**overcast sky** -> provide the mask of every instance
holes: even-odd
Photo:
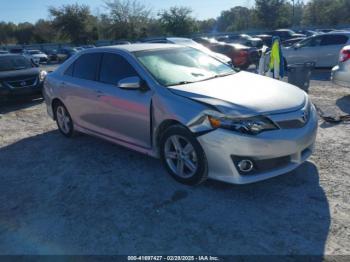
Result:
[[[48,18],[48,11],[47,13],[48,6],[59,6],[63,4],[67,4],[76,2],[81,4],[85,4],[89,5],[93,13],[104,12],[103,0],[24,0],[0,0],[0,21],[9,21],[17,23],[22,22],[34,22],[41,18]],[[193,15],[199,19],[212,18],[219,16],[222,10],[226,10],[237,5],[250,6],[254,4],[255,0],[139,0],[139,2],[143,3],[153,9],[155,13],[161,9],[165,9],[171,6],[177,5],[178,6],[186,6],[191,7],[194,11]]]

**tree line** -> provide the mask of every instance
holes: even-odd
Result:
[[[93,13],[87,5],[72,4],[48,8],[50,19],[41,19],[33,24],[28,22],[16,24],[9,22],[0,22],[0,44],[26,44],[35,43],[68,42],[75,44],[81,44],[92,43],[98,40],[112,40],[121,39],[134,40],[147,37],[167,35],[178,36],[184,36],[201,33],[228,32],[251,30],[268,30],[278,28],[324,27],[334,27],[344,25],[350,25],[350,0],[311,0],[306,4],[299,0],[283,0],[255,0],[255,5],[249,8],[241,6],[234,7],[229,10],[222,11],[219,17],[203,20],[199,20],[194,17],[193,12],[190,8],[174,6],[166,10],[160,10],[156,12],[149,7],[136,0],[105,0],[103,3],[105,12],[97,15]]]

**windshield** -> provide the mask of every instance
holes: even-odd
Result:
[[[4,56],[0,57],[0,71],[6,71],[17,70],[26,69],[32,67],[31,63],[29,60],[22,56]]]
[[[172,48],[170,49],[135,52],[137,58],[156,79],[162,85],[167,86],[178,85],[202,81],[213,78],[235,73],[235,71],[229,66],[221,62],[202,52],[192,48]]]

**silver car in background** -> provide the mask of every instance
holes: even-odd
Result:
[[[49,115],[56,120],[60,132],[69,138],[77,131],[96,136],[126,147],[161,159],[170,175],[179,182],[192,185],[203,182],[207,177],[231,183],[241,184],[255,182],[286,173],[294,169],[307,160],[313,151],[317,128],[317,117],[315,109],[305,92],[289,84],[247,72],[237,72],[229,66],[198,50],[182,46],[167,44],[134,44],[128,45],[89,49],[82,51],[64,63],[55,71],[47,76],[44,89],[44,95]]]
[[[350,45],[345,47],[341,50],[339,60],[339,64],[332,69],[332,79],[333,83],[341,86],[350,87]]]
[[[283,48],[283,54],[286,60],[287,64],[292,64],[310,62],[314,62],[316,67],[320,67],[329,68],[333,67],[338,64],[339,53],[342,48],[346,45],[350,45],[350,32],[333,32],[331,33],[323,34],[310,37],[305,39],[290,47]]]

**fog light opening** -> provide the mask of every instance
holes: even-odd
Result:
[[[238,163],[238,167],[241,172],[247,173],[253,170],[254,166],[253,162],[250,160],[242,160]]]

